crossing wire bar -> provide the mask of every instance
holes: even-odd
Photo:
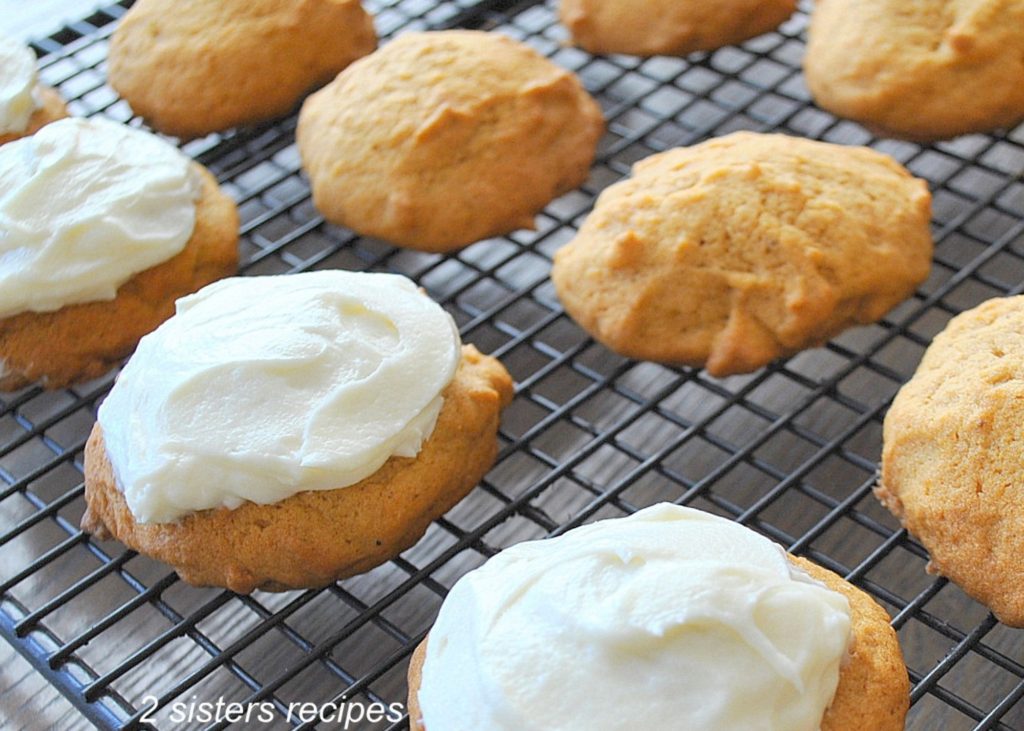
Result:
[[[182,149],[212,170],[241,208],[243,274],[278,274],[333,267],[401,273],[417,281],[456,318],[464,339],[503,359],[517,381],[517,397],[504,416],[498,463],[473,494],[432,527],[422,542],[385,566],[322,590],[246,596],[187,586],[163,565],[82,533],[77,525],[84,508],[81,463],[85,439],[114,374],[56,393],[34,387],[0,397],[0,634],[89,721],[102,728],[178,728],[173,709],[198,699],[269,704],[280,727],[312,727],[288,711],[296,702],[405,702],[407,663],[454,580],[508,545],[669,500],[729,516],[852,580],[891,611],[913,680],[909,729],[1024,729],[1024,641],[951,584],[926,573],[927,554],[872,497],[885,408],[932,338],[952,316],[991,297],[1024,292],[1024,128],[925,146],[877,138],[814,107],[799,74],[807,22],[806,7],[777,31],[739,46],[683,58],[593,57],[567,44],[553,0],[367,0],[383,40],[412,29],[480,28],[520,38],[578,75],[603,106],[609,126],[587,184],[548,206],[533,231],[521,231],[443,256],[404,251],[324,222],[312,206],[294,143],[295,117],[186,143]],[[931,278],[877,325],[848,331],[825,346],[742,377],[715,379],[700,371],[629,361],[595,344],[566,317],[547,278],[552,254],[570,238],[600,192],[646,155],[741,129],[779,132],[847,144],[866,144],[890,154],[928,181],[934,197],[935,262]],[[44,81],[58,88],[76,113],[141,124],[105,83],[108,36],[131,3],[122,1],[35,42]],[[408,728],[406,721],[356,724],[350,728]]]

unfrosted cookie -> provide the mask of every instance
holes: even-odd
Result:
[[[167,134],[188,138],[287,114],[307,91],[332,77],[357,58],[371,52],[377,46],[373,22],[358,0],[139,0],[124,17],[111,39],[108,74],[111,86],[129,103],[135,113],[145,118],[152,127]]]
[[[560,8],[561,21],[568,27],[574,43],[593,53],[618,53],[645,56],[660,55],[684,55],[698,51],[707,51],[734,44],[774,30],[796,10],[796,0],[731,0],[712,2],[705,0],[562,0]]]
[[[57,92],[49,87],[38,83],[35,54],[25,44],[0,34],[0,145],[34,133],[44,125],[67,116],[66,106]]]
[[[1021,426],[1024,421],[1024,297],[993,299],[952,319],[927,350],[914,376],[899,392],[885,418],[881,475],[875,494],[930,553],[929,571],[948,577],[1011,626],[1024,626],[1024,507],[1024,444],[1021,440]]]
[[[778,135],[736,133],[688,148],[674,149],[637,162],[632,177],[605,190],[575,238],[555,255],[552,279],[567,312],[586,330],[611,349],[628,357],[705,367],[715,377],[755,370],[775,359],[822,343],[848,326],[874,322],[910,294],[927,277],[931,263],[930,198],[926,185],[889,157],[866,148],[847,147]]]
[[[825,0],[814,4],[804,68],[808,85],[817,103],[837,115],[855,120],[889,135],[917,140],[944,139],[971,132],[983,132],[1016,124],[1024,118],[1024,0],[919,0]]]
[[[556,539],[514,546],[462,579],[448,595],[429,638],[414,653],[409,670],[409,718],[413,731],[458,731],[467,727],[514,731],[552,727],[617,731],[626,717],[630,728],[759,729],[769,731],[902,731],[909,702],[909,680],[898,641],[887,614],[872,598],[833,573],[801,558],[786,557],[781,548],[725,520],[685,509],[660,504],[622,520],[641,530],[628,531],[621,521],[604,521]],[[537,683],[526,667],[544,668],[547,682]]]
[[[318,587],[374,567],[414,544],[433,521],[466,495],[489,469],[496,455],[499,412],[512,399],[512,381],[500,362],[460,343],[452,319],[409,281],[395,275],[324,271],[291,276],[226,279],[178,302],[178,314],[141,342],[101,407],[85,453],[86,511],[82,524],[86,531],[116,538],[137,551],[166,562],[191,584],[222,586],[238,592]]]
[[[304,103],[296,135],[317,208],[331,221],[402,246],[429,251],[446,251],[519,228],[532,228],[534,215],[554,198],[584,182],[604,125],[600,109],[573,74],[553,64],[529,47],[504,36],[473,31],[409,33],[354,64]]]
[[[141,337],[172,315],[175,300],[237,270],[238,215],[233,200],[222,192],[210,172],[150,134],[105,121],[70,119],[50,124],[38,133],[0,148],[0,357],[0,391],[12,390],[37,382],[48,388],[57,388],[102,375],[130,353]]]

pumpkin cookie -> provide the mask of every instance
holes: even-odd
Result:
[[[804,69],[809,88],[817,103],[830,112],[862,123],[886,135],[922,141],[942,139],[1014,125],[1024,118],[1024,0],[921,0],[910,3],[900,0],[826,0],[816,3],[811,18]]]
[[[173,314],[174,300],[237,270],[238,217],[235,205],[206,170],[163,141],[147,133],[103,120],[68,119],[48,125],[36,134],[0,147],[0,176],[5,182],[0,194],[0,219],[14,226],[9,234],[0,238],[0,390],[13,390],[37,381],[47,388],[57,388],[102,375],[132,351],[140,338]]]
[[[447,511],[476,485],[496,457],[499,412],[511,399],[512,383],[501,363],[461,344],[451,317],[406,279],[395,275],[324,271],[295,275],[224,280],[178,302],[178,314],[141,342],[102,406],[85,452],[87,510],[82,528],[102,536],[114,536],[133,549],[170,564],[188,583],[226,587],[237,592],[317,587],[372,568],[414,544],[433,520]]]
[[[0,145],[33,134],[46,124],[68,116],[66,106],[57,92],[50,87],[37,83],[36,57],[26,45],[0,34]]]
[[[474,31],[408,33],[354,64],[304,103],[297,130],[298,144],[317,208],[330,221],[402,246],[433,252],[447,251],[519,228],[532,228],[534,215],[553,199],[585,181],[604,124],[599,107],[572,73],[560,68],[529,47],[504,36]]]
[[[929,571],[948,577],[971,596],[990,608],[1005,625],[1024,627],[1024,570],[1020,560],[1024,547],[1024,447],[1019,436],[1024,415],[1024,297],[993,299],[952,319],[927,350],[913,378],[901,388],[885,418],[881,475],[875,494],[930,553]]]
[[[738,43],[774,30],[796,10],[796,0],[727,0],[710,3],[705,0],[561,0],[560,17],[571,33],[573,42],[590,52],[603,54],[616,53],[644,56],[663,55],[684,55],[698,51],[707,51]]]
[[[714,377],[753,371],[775,359],[818,345],[849,326],[874,322],[906,297],[927,277],[931,264],[930,197],[926,185],[889,157],[866,148],[853,148],[778,135],[736,133],[691,147],[674,149],[642,160],[634,166],[633,177],[604,190],[576,237],[555,255],[552,279],[566,311],[586,330],[612,350],[630,357],[706,368]]]
[[[355,0],[138,0],[126,14],[113,35],[109,51],[109,84],[156,130],[183,138],[192,138],[233,127],[285,115],[313,87],[328,80],[354,60],[374,50],[377,41],[372,19]]]
[[[475,727],[506,731],[548,728],[620,729],[625,718],[631,728],[683,728],[699,731],[757,728],[772,731],[902,731],[909,702],[909,680],[897,639],[885,611],[867,595],[838,576],[803,559],[786,556],[781,547],[739,525],[699,511],[662,504],[620,520],[602,521],[548,540],[514,545],[459,581],[446,598],[428,640],[416,650],[409,668],[409,713],[412,731],[453,731]],[[544,682],[535,682],[536,668],[544,668]]]

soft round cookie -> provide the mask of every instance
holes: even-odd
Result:
[[[46,388],[55,389],[103,375],[133,351],[139,339],[173,314],[175,300],[209,283],[232,274],[237,270],[238,213],[232,199],[222,192],[211,174],[199,165],[194,165],[202,176],[202,194],[197,204],[195,229],[184,250],[165,262],[139,273],[119,288],[114,300],[69,305],[52,312],[25,312],[0,319],[0,391],[10,391],[38,382]]]
[[[793,561],[815,579],[845,596],[850,603],[853,635],[847,663],[842,666],[836,693],[822,720],[821,731],[902,731],[909,706],[909,679],[896,633],[890,625],[888,615],[870,596],[832,572],[802,558],[792,557]],[[429,731],[423,726],[418,697],[428,640],[424,640],[417,648],[411,658],[408,674],[408,709],[411,731]]]
[[[444,393],[445,402],[433,433],[415,458],[392,457],[378,472],[356,484],[338,490],[302,492],[277,504],[263,505],[249,502],[233,510],[206,510],[173,523],[141,524],[135,521],[115,483],[99,424],[95,426],[86,447],[86,498],[89,506],[81,524],[84,530],[104,538],[112,536],[133,549],[170,564],[184,580],[194,585],[222,586],[243,594],[257,589],[276,591],[319,586],[372,569],[413,545],[432,523],[471,491],[493,463],[497,450],[496,434],[500,410],[511,400],[513,384],[498,360],[480,354],[473,346],[465,346],[456,378]]]
[[[990,609],[1005,625],[1024,627],[1024,572],[1020,558],[1024,551],[1024,449],[1019,435],[1024,414],[1024,296],[993,299],[952,319],[928,348],[914,376],[900,389],[885,419],[880,481],[875,490],[877,497],[925,547],[930,555],[929,571],[948,577],[967,593]]]
[[[842,146],[784,136],[742,132],[661,153],[636,163],[632,177],[606,189],[574,239],[555,254],[552,277],[560,299],[573,319],[608,348],[630,357],[705,368],[714,376],[750,372],[778,358],[820,344],[850,325],[873,323],[906,297],[927,277],[931,264],[930,195],[925,184],[892,159],[871,149]]]
[[[619,53],[642,56],[665,55],[684,55],[698,51],[708,51],[743,41],[774,30],[796,10],[796,0],[731,0],[709,3],[703,0],[561,0],[560,17],[570,32],[574,43],[588,51],[601,54]]]
[[[233,127],[288,114],[306,91],[333,77],[354,60],[371,52],[377,44],[372,19],[355,0],[141,0],[129,10],[112,36],[108,57],[110,85],[156,130],[183,138],[192,138]]]
[[[789,560],[813,579],[843,596],[849,604],[850,638],[839,672],[836,689],[820,723],[820,731],[902,731],[909,704],[909,679],[896,633],[889,624],[889,615],[870,596],[832,572],[802,558],[789,556]],[[411,731],[453,731],[446,728],[435,728],[424,725],[420,697],[429,637],[415,649],[408,671],[408,709]],[[647,672],[643,658],[651,649],[644,643],[627,655],[626,664],[635,663],[633,673]],[[623,561],[632,560],[638,567],[643,565],[631,546],[619,545]],[[687,722],[707,724],[707,718],[697,721],[696,713],[693,719],[673,716],[672,723],[690,728]],[[623,620],[621,642],[625,643],[636,619],[629,617]],[[621,706],[615,718],[632,718],[643,711]],[[626,611],[639,613],[640,618],[649,616],[635,603],[622,604]],[[524,637],[522,653],[537,652],[537,646]],[[770,622],[771,613],[763,609],[758,616]],[[575,658],[573,674],[586,665]],[[597,627],[587,623],[586,631],[593,633]],[[742,602],[737,601],[734,610],[741,612]],[[466,624],[466,631],[472,631],[471,618]],[[721,555],[728,554],[723,545],[719,550]],[[601,657],[601,650],[595,650],[596,657]],[[678,611],[673,617],[686,616]],[[771,729],[770,724],[757,727]],[[552,621],[566,618],[553,616]],[[796,632],[807,628],[793,627]],[[606,586],[603,592],[614,591]]]
[[[240,593],[319,587],[377,566],[417,542],[432,521],[450,509],[476,485],[495,460],[499,414],[512,398],[512,381],[500,362],[460,343],[451,318],[406,280],[394,275],[323,271],[296,275],[223,280],[179,302],[177,315],[143,340],[101,408],[85,452],[86,511],[82,528],[102,537],[114,537],[139,552],[168,563],[190,584],[222,586]]]
[[[304,166],[310,178],[315,205],[329,221],[402,246],[433,252],[447,251],[519,228],[532,228],[534,215],[554,198],[584,182],[604,125],[600,109],[573,74],[553,64],[529,47],[504,36],[475,31],[407,33],[347,69],[332,82],[306,100],[300,114],[297,139]]]
[[[161,174],[156,193],[148,197],[131,188],[133,175],[143,180],[147,162],[131,159],[119,178],[95,182],[90,172],[59,170],[60,163],[71,156],[65,153],[40,152],[55,168],[38,162],[35,175],[8,206],[6,185],[0,183],[0,231],[11,225],[11,234],[0,245],[0,275],[16,274],[21,266],[29,266],[30,257],[17,249],[23,237],[38,235],[43,248],[55,245],[45,238],[65,229],[65,249],[57,249],[31,265],[40,270],[30,281],[13,279],[0,294],[0,304],[8,305],[7,292],[15,285],[27,291],[35,305],[0,316],[0,391],[10,391],[37,382],[51,390],[97,377],[111,369],[134,349],[140,338],[173,314],[175,300],[237,270],[238,214],[233,200],[221,191],[214,177],[202,166],[181,156],[181,169],[195,176],[194,225],[183,234],[178,252],[138,269],[125,270],[121,285],[102,291],[99,274],[89,262],[95,254],[107,257],[107,253],[90,247],[99,242],[116,258],[134,262],[140,254],[150,263],[154,258],[139,251],[161,238],[156,228],[165,224],[180,228],[179,211],[165,212],[154,208],[172,185],[165,170]],[[22,213],[30,218],[19,222],[13,217],[18,207],[33,197],[48,198],[57,189],[65,200],[73,200],[76,193],[62,189],[65,175],[73,175],[82,194],[82,205],[100,205],[88,218],[78,218],[74,208],[62,209],[53,221],[33,210]],[[46,134],[48,140],[79,135],[92,124],[101,124],[104,131],[122,129],[118,124],[77,120],[57,122],[38,134],[3,148],[10,154],[17,145],[34,145]],[[84,281],[80,289],[58,293],[57,262],[67,265],[68,276]],[[116,198],[134,209],[134,218],[119,220],[107,205]],[[162,147],[166,144],[141,131],[128,131],[129,135],[143,135]],[[152,223],[152,227],[132,229],[142,218]],[[130,137],[112,142],[124,147],[133,143]],[[144,148],[128,147],[136,154],[147,154]],[[71,258],[81,257],[76,267]],[[4,181],[13,187],[14,179]]]
[[[1024,84],[1019,83],[1024,71],[1024,0],[931,0],[909,3],[902,0],[823,0],[816,3],[811,18],[804,68],[808,86],[818,105],[839,116],[852,119],[886,135],[922,141],[951,138],[962,134],[1012,126],[1024,119]]]

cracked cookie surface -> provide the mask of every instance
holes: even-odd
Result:
[[[402,246],[432,252],[447,251],[520,228],[533,228],[533,218],[549,201],[585,182],[604,124],[599,107],[574,74],[554,64],[529,47],[504,36],[476,31],[408,33],[354,64],[304,103],[297,129],[298,146],[311,183],[315,205],[328,220]]]
[[[220,0],[212,3],[193,0],[138,0],[125,15],[113,35],[109,52],[109,78],[111,86],[156,130],[186,139],[283,115],[290,111],[307,91],[333,77],[354,60],[373,51],[377,41],[372,19],[357,0]]]
[[[926,185],[889,157],[866,148],[846,147],[784,136],[736,133],[691,147],[674,149],[637,162],[632,177],[605,190],[575,238],[555,255],[552,279],[567,312],[590,334],[616,352],[633,358],[705,367],[714,377],[753,371],[775,359],[820,344],[847,327],[874,322],[907,297],[928,276],[933,245],[929,227],[931,198]]]
[[[811,18],[804,67],[807,84],[817,103],[830,112],[862,123],[883,134],[923,141],[949,138],[971,132],[982,132],[1015,124],[1024,118],[1024,0],[826,0],[817,3]]]
[[[930,553],[929,571],[949,578],[975,599],[989,607],[1003,623],[1017,627],[1024,626],[1024,572],[1019,558],[1024,552],[1024,523],[1020,507],[1024,500],[1024,448],[1020,426],[1024,418],[1024,296],[993,299],[952,319],[929,347],[913,377],[901,388],[884,421],[882,468],[876,495]]]

